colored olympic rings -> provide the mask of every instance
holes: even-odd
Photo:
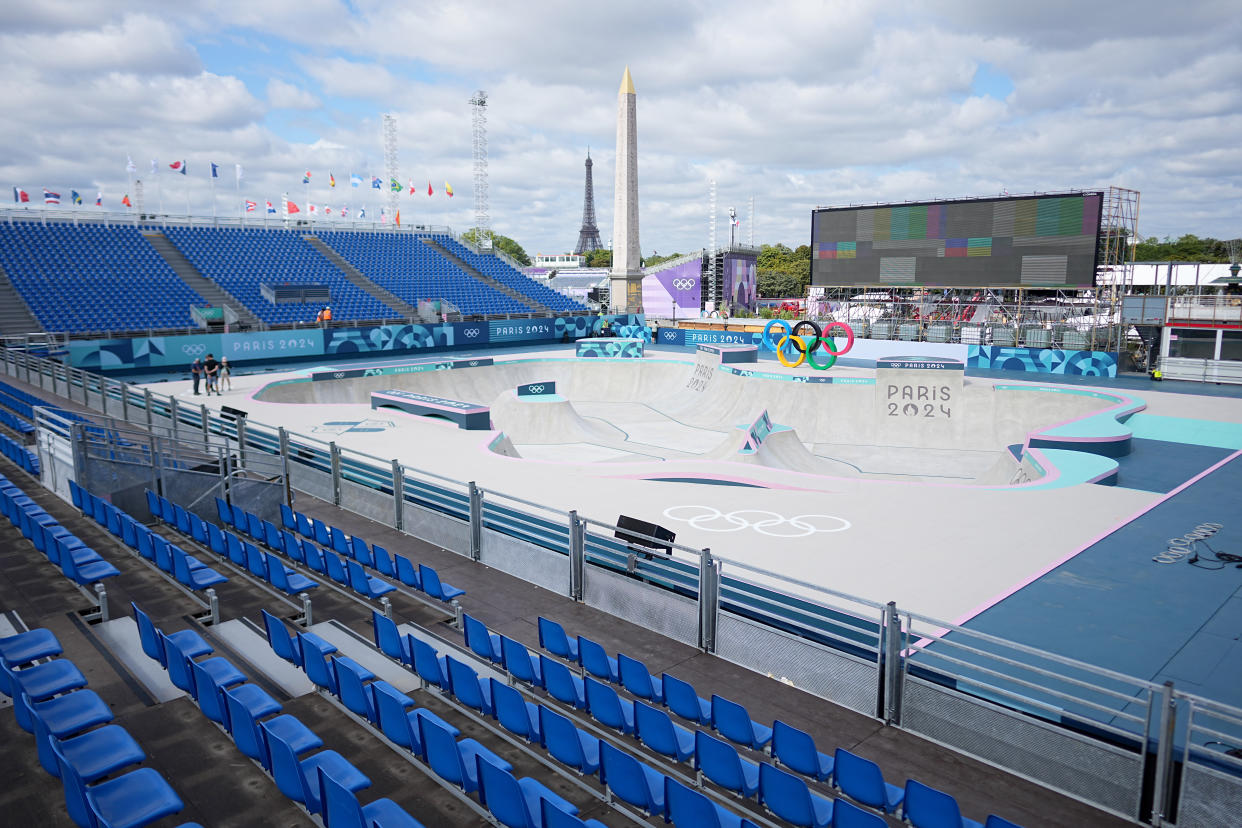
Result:
[[[851,349],[854,343],[855,335],[851,327],[843,322],[831,321],[823,330],[812,320],[802,320],[791,327],[786,320],[774,319],[767,323],[762,333],[761,342],[765,348],[775,352],[778,360],[784,367],[795,368],[806,362],[817,370],[827,370],[835,364],[837,358]],[[838,350],[831,332],[835,329],[841,329],[846,337],[846,344]],[[828,361],[821,363],[815,360],[815,350],[821,347],[829,354]],[[772,344],[771,333],[777,324],[785,330],[776,344]],[[806,340],[797,332],[805,326],[813,332]],[[793,352],[797,353],[797,359],[787,359]]]

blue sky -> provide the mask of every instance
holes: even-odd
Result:
[[[36,7],[0,9],[0,59],[5,75],[0,164],[7,185],[24,187],[39,202],[42,188],[80,191],[89,205],[99,189],[112,207],[135,186],[124,170],[129,155],[141,171],[148,207],[203,214],[236,212],[239,201],[289,198],[378,216],[377,192],[348,188],[349,172],[382,174],[381,112],[397,117],[400,178],[419,192],[401,195],[402,220],[468,229],[473,223],[470,96],[488,90],[489,188],[492,226],[534,252],[565,252],[575,243],[582,213],[583,160],[589,144],[595,164],[596,213],[605,243],[611,235],[616,92],[628,63],[638,92],[641,245],[644,252],[686,252],[708,244],[708,182],[716,181],[719,237],[727,237],[727,208],[739,209],[742,239],[798,245],[808,241],[810,210],[818,206],[1120,186],[1142,191],[1140,234],[1242,236],[1242,50],[1242,28],[1234,3],[1198,0],[1173,6],[1151,2],[1081,4],[1058,0],[1021,6],[964,0],[920,2],[635,2],[605,6],[566,3],[394,5],[373,0],[218,0],[176,9],[148,0],[51,0]],[[190,175],[150,179],[149,162],[190,161]],[[205,174],[212,160],[227,172],[213,191]],[[230,175],[236,162],[247,172],[239,190]],[[299,183],[305,169],[314,171],[310,192]]]

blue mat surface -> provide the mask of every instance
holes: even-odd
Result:
[[[1159,493],[1168,493],[1234,452],[1230,449],[1137,438],[1131,439],[1131,454],[1116,459],[1120,468],[1116,486]]]

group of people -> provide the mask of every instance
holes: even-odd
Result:
[[[231,391],[230,366],[227,357],[223,357],[218,362],[210,352],[203,361],[195,357],[191,367],[194,395],[200,395],[200,383],[205,377],[206,381],[206,394],[210,395],[213,391],[218,395],[222,395],[221,386],[226,386]]]

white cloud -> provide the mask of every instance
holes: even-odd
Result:
[[[1223,0],[1082,4],[1061,0],[1024,7],[976,0],[895,3],[795,0],[774,3],[640,0],[622,6],[544,1],[479,9],[458,1],[396,6],[376,0],[274,0],[265,4],[224,0],[171,13],[149,2],[52,2],[0,11],[0,105],[13,116],[0,124],[0,175],[35,186],[125,188],[124,159],[189,157],[192,173],[182,182],[163,180],[165,201],[210,211],[210,183],[194,176],[210,162],[246,165],[241,193],[218,183],[218,208],[233,207],[237,196],[277,200],[284,190],[302,194],[301,171],[316,171],[310,197],[378,208],[384,193],[347,187],[349,172],[381,174],[380,112],[397,114],[401,181],[416,180],[418,196],[401,195],[403,218],[466,229],[473,217],[470,95],[488,89],[489,178],[492,225],[535,252],[571,249],[582,217],[583,157],[592,148],[597,220],[605,240],[611,231],[616,94],[623,68],[629,63],[638,92],[640,201],[643,250],[695,250],[707,244],[707,181],[716,179],[720,212],[755,198],[757,241],[806,244],[813,206],[1119,184],[1143,191],[1141,233],[1239,236],[1242,207],[1242,57],[1236,52],[1242,25]],[[981,62],[1013,82],[1004,101],[975,95],[970,87]],[[455,186],[455,199],[440,196],[446,178]],[[337,175],[335,192],[326,188],[327,170]],[[438,195],[425,197],[428,178]]]
[[[269,106],[274,109],[314,110],[320,106],[320,102],[316,97],[306,90],[281,80],[273,78],[268,83],[266,92]]]

